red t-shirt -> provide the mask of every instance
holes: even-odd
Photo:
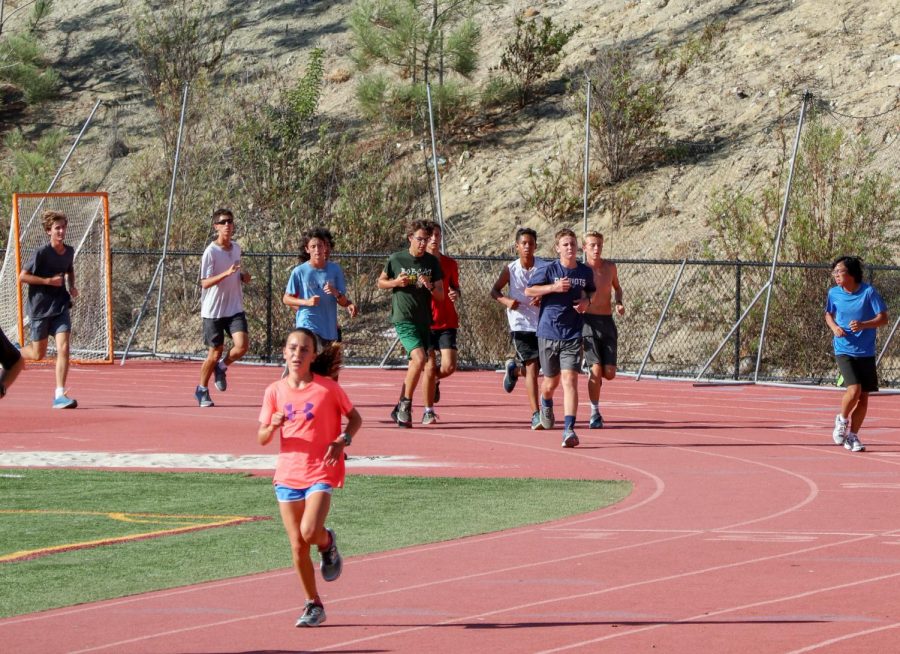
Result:
[[[459,327],[458,315],[454,303],[449,298],[448,291],[452,288],[458,292],[460,288],[458,265],[455,260],[440,253],[438,257],[443,276],[444,300],[439,302],[432,298],[432,330],[449,329],[455,329]]]
[[[273,482],[296,489],[306,489],[318,482],[327,483],[334,487],[343,487],[345,468],[342,456],[334,465],[325,466],[324,459],[329,444],[336,440],[341,432],[342,418],[352,412],[353,406],[349,398],[339,384],[330,378],[313,374],[313,381],[302,389],[293,389],[285,378],[269,385],[266,390],[259,417],[260,424],[270,425],[273,414],[280,411],[286,415],[280,430],[280,450]]]

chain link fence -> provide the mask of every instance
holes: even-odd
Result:
[[[770,263],[689,260],[642,375],[648,376],[696,377],[769,278]],[[825,296],[832,281],[828,265],[780,264],[776,273],[759,376],[759,380],[810,383],[833,383],[837,373],[832,354],[831,336],[823,320]],[[155,352],[159,356],[204,357],[206,350],[201,338],[199,270],[201,252],[172,252],[167,257],[159,318],[155,309],[160,285],[155,286],[130,349],[130,357]],[[343,309],[340,314],[346,363],[353,365],[405,365],[405,356],[388,319],[391,292],[376,289],[376,281],[388,255],[337,254],[332,257],[345,271],[349,294],[361,312],[351,321]],[[459,346],[460,368],[497,368],[512,354],[504,308],[490,297],[490,290],[508,258],[457,256],[461,284]],[[638,372],[682,262],[677,260],[617,260],[620,281],[625,294],[626,316],[616,318],[619,328],[618,364],[620,372]],[[247,360],[279,363],[284,340],[294,323],[294,315],[281,301],[290,271],[298,264],[297,256],[277,253],[242,253],[242,267],[254,277],[244,292],[245,307],[250,326],[251,347]],[[160,252],[114,251],[113,266],[116,349],[121,352],[125,348],[160,257]],[[706,371],[704,379],[753,380],[765,304],[764,293]],[[878,330],[878,352],[882,350],[900,309],[900,267],[868,266],[865,278],[876,286],[887,303],[892,324]],[[893,339],[878,366],[883,387],[900,387],[900,334]]]

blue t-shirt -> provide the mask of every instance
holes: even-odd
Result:
[[[316,295],[320,297],[318,306],[301,306],[296,313],[296,327],[302,327],[310,330],[321,338],[332,341],[337,339],[337,297],[325,293],[324,286],[327,281],[342,295],[346,293],[346,285],[343,271],[338,264],[327,261],[324,268],[314,268],[309,261],[294,268],[289,278],[286,293],[302,299],[308,299]]]
[[[858,332],[852,332],[849,325],[852,320],[863,321],[871,320],[878,314],[887,311],[886,304],[877,291],[869,284],[861,283],[855,293],[849,293],[839,286],[833,286],[828,292],[825,311],[831,314],[836,324],[844,330],[846,336],[833,338],[833,346],[836,355],[844,355],[852,357],[872,357],[876,355],[876,329],[864,329]]]
[[[581,338],[583,323],[583,315],[577,312],[574,307],[584,291],[590,294],[596,291],[593,272],[587,265],[577,262],[574,268],[565,268],[558,259],[539,268],[534,274],[528,286],[530,287],[555,283],[559,278],[568,277],[572,283],[568,292],[554,292],[541,296],[540,312],[538,318],[537,337],[550,340],[572,340]]]

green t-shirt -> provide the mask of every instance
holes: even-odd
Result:
[[[433,284],[443,278],[443,276],[438,259],[429,253],[424,253],[420,258],[413,257],[407,249],[390,255],[383,269],[389,279],[395,279],[405,275],[411,278],[409,285],[392,289],[391,323],[412,322],[423,325],[430,325],[432,320],[431,301],[431,291],[415,282],[421,274]]]

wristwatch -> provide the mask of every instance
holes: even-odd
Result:
[[[352,441],[352,436],[345,432],[341,434],[340,434],[339,438],[343,440],[345,448],[351,445]]]

